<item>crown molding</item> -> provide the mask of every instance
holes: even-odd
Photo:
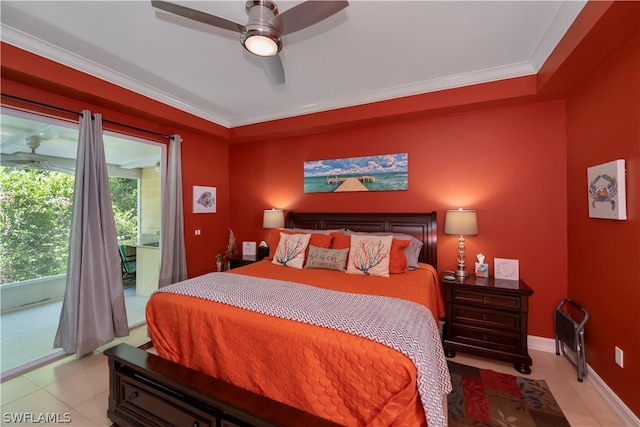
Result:
[[[536,73],[540,70],[549,57],[568,30],[567,23],[573,23],[586,4],[586,0],[576,0],[574,1],[567,1],[561,2],[555,15],[548,27],[545,30],[542,37],[532,55],[530,61]]]
[[[340,98],[302,106],[294,109],[282,110],[265,114],[232,119],[230,124],[232,128],[239,126],[249,125],[262,122],[315,113],[336,109],[349,107],[427,93],[502,80],[535,74],[536,72],[530,63],[525,62],[507,66],[475,71],[463,74],[428,80],[422,82],[362,93],[354,96]]]
[[[47,42],[4,24],[0,24],[0,32],[2,41],[37,55],[111,83],[140,94],[162,103],[225,127],[230,128],[229,119],[185,102],[151,86],[115,71]]]
[[[546,59],[558,38],[565,34],[554,33],[542,40],[530,61],[494,68],[478,70],[462,74],[433,79],[359,94],[352,96],[336,98],[293,108],[274,111],[264,114],[248,116],[226,117],[193,105],[160,90],[37,38],[1,23],[2,40],[17,47],[114,84],[148,97],[162,103],[225,127],[230,128],[337,109],[449,89],[535,74]],[[554,22],[561,21],[567,13],[577,14],[582,6],[582,2],[574,2],[581,6],[564,6],[560,8]]]

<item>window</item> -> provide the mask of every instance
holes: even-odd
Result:
[[[0,284],[9,283],[62,274],[66,274],[68,245],[72,211],[74,176],[60,172],[25,169],[13,169],[3,166],[0,169],[0,222],[2,226],[2,237],[0,241]]]
[[[1,371],[10,377],[25,366],[32,366],[53,356],[52,344],[58,324],[65,288],[74,185],[75,165],[78,137],[78,125],[50,118],[2,108],[0,115],[1,134],[0,167],[0,289],[2,340]],[[120,242],[158,242],[160,231],[160,166],[164,157],[164,145],[105,132],[104,141],[117,237]],[[139,294],[134,282],[125,283],[125,301],[130,327],[144,321],[144,307],[149,296]]]

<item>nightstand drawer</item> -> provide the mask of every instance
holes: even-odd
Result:
[[[494,307],[504,309],[520,310],[522,307],[522,302],[519,296],[495,294],[471,290],[454,288],[452,291],[452,303],[476,304],[490,307]]]
[[[503,311],[488,310],[480,307],[458,305],[454,304],[452,310],[453,323],[467,324],[473,326],[494,329],[501,329],[520,333],[521,327],[521,317],[519,313]]]
[[[521,343],[521,335],[514,333],[500,333],[500,332],[456,324],[452,324],[451,339],[458,343],[509,353],[513,353],[519,351]]]

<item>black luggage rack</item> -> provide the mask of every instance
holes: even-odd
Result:
[[[557,307],[554,313],[555,342],[557,355],[563,354],[577,370],[578,374],[578,381],[583,382],[583,377],[587,375],[586,368],[586,356],[584,344],[584,326],[590,317],[588,311],[572,300],[568,298],[564,298]],[[572,318],[568,312],[562,309],[565,304],[571,305],[583,313],[583,318],[579,324]],[[565,344],[575,355],[575,362],[565,351]]]

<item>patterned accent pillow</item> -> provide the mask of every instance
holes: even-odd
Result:
[[[396,239],[403,240],[407,240],[410,242],[408,246],[403,249],[406,259],[406,269],[409,270],[419,269],[420,268],[418,264],[421,250],[423,246],[423,242],[416,238],[408,234],[392,232],[357,232],[347,229],[343,234],[350,235],[391,235]]]
[[[393,238],[391,235],[387,236],[368,236],[352,235],[351,240],[350,253],[347,270],[347,273],[376,276],[389,277],[389,266],[391,247]]]
[[[346,270],[346,266],[349,250],[348,248],[342,249],[333,249],[319,248],[312,245],[309,245],[307,260],[304,268],[310,268],[336,270],[343,272]]]
[[[404,273],[408,268],[407,256],[405,251],[411,242],[408,240],[398,239],[394,237],[392,241],[389,265],[389,273],[391,274]],[[335,233],[330,234],[333,238],[331,247],[334,249],[347,248],[351,248],[351,235]],[[364,235],[377,236],[374,234],[369,234],[361,233],[360,235]]]
[[[310,234],[309,244],[318,247],[329,248],[332,240],[331,234],[309,233],[303,233],[292,231],[289,229],[271,229],[270,246],[270,258],[273,259],[275,255],[275,251],[278,245],[282,233],[289,234]]]
[[[310,234],[294,234],[290,235],[285,233],[280,233],[280,238],[279,243],[275,251],[272,262],[275,264],[301,269],[303,265],[305,257],[305,252],[311,236]]]

